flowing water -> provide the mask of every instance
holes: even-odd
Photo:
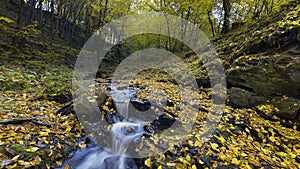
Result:
[[[117,110],[121,115],[127,119],[128,119],[128,112],[130,99],[133,97],[136,91],[134,90],[129,89],[117,90],[116,87],[113,86],[111,91],[110,94],[113,100],[115,106]]]
[[[118,120],[112,126],[110,130],[112,141],[112,147],[104,148],[109,151],[106,151],[102,148],[96,147],[81,149],[75,153],[75,154],[72,158],[68,160],[66,164],[69,164],[70,168],[79,169],[137,169],[136,163],[130,156],[130,146],[136,142],[145,132],[143,128],[144,124],[143,122],[133,121],[135,122],[131,122],[127,118],[130,99],[134,96],[135,91],[126,89],[124,90],[116,90],[114,87],[110,93],[113,99],[114,103],[117,110],[124,118],[122,121]]]

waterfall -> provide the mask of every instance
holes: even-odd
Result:
[[[136,123],[128,122],[118,122],[112,126],[111,131],[113,137],[113,141],[112,150],[117,155],[125,157],[129,155],[130,154],[126,154],[126,152],[129,147],[131,143],[134,143],[143,135],[144,131],[143,129],[144,123],[140,122],[134,122]]]
[[[113,90],[110,93],[111,96],[113,100],[115,106],[118,112],[126,119],[128,119],[128,111],[130,99],[131,98],[133,97],[136,91],[128,89],[117,90],[115,87],[112,87]]]
[[[69,165],[71,169],[137,169],[135,162],[131,157],[132,157],[130,153],[136,151],[131,149],[131,145],[135,146],[134,145],[145,132],[143,128],[145,122],[136,121],[130,122],[128,118],[128,111],[130,99],[133,97],[136,91],[127,89],[123,90],[116,90],[115,88],[111,88],[113,89],[110,93],[112,97],[115,106],[117,110],[126,120],[120,121],[115,121],[115,122],[110,129],[110,135],[112,142],[111,147],[102,147],[104,148],[97,147],[81,149],[75,153],[75,155],[70,159],[67,162],[64,166]]]
[[[118,122],[113,124],[111,128],[110,133],[112,137],[112,147],[105,150],[112,150],[110,151],[105,151],[104,149],[97,147],[82,149],[76,152],[74,156],[66,163],[70,165],[70,169],[137,169],[137,167],[134,160],[130,158],[130,154],[127,154],[127,151],[131,144],[138,140],[142,136],[144,132],[143,128],[144,124],[141,122]]]

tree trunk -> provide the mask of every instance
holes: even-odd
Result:
[[[39,0],[39,5],[38,3],[40,15],[39,20],[39,27],[42,28],[43,26],[43,0]]]
[[[85,21],[86,25],[86,33],[85,31],[86,36],[89,36],[90,32],[90,15],[89,10],[90,9],[86,8],[86,17]]]
[[[37,1],[35,0],[33,0],[33,3],[31,7],[33,12],[31,21],[36,21],[37,19],[37,9],[35,8],[36,6]]]
[[[106,16],[107,14],[107,12],[108,0],[105,0],[105,4],[103,14],[102,24],[104,25]]]
[[[230,23],[229,19],[230,15],[230,0],[223,0],[224,17],[222,32],[222,34],[225,34],[229,32],[229,27]]]
[[[208,20],[210,24],[212,33],[212,36],[215,37],[214,25],[211,19],[211,11],[209,10],[207,10]]]
[[[102,19],[102,12],[103,14],[102,8],[100,8],[99,15],[98,25],[98,29],[101,29],[99,28],[103,26]],[[100,1],[101,3],[100,2],[100,7],[102,7],[102,1]]]
[[[17,22],[18,30],[21,30],[23,26],[23,21],[24,11],[24,7],[25,3],[24,0],[21,0],[20,9],[18,16]]]
[[[18,15],[17,24],[17,29],[20,30],[23,28],[23,21],[24,11],[24,7],[25,3],[24,0],[21,0],[20,6],[20,10]],[[18,37],[19,36],[15,35],[12,41],[12,43],[14,46],[17,45],[17,41]]]
[[[51,37],[54,38],[54,31],[55,27],[54,29],[55,22],[54,24],[55,21],[55,17],[54,12],[55,9],[54,8],[54,0],[51,0],[50,6],[51,14],[50,20],[51,24]]]
[[[57,13],[58,17],[57,15],[56,26],[56,30],[59,30],[61,25],[62,10],[62,0],[60,0],[57,8]]]
[[[26,9],[26,23],[28,24],[32,24],[32,22],[34,15],[35,11],[35,7],[36,1],[34,0],[30,0],[27,2]]]
[[[47,8],[44,21],[44,25],[47,25],[48,23],[50,11],[50,4],[51,3],[47,2]]]

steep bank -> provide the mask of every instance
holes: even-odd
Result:
[[[214,42],[214,45],[220,57],[223,61],[223,65],[226,70],[226,75],[230,98],[230,104],[237,107],[253,107],[264,104],[271,105],[276,108],[276,112],[270,112],[270,114],[275,114],[280,117],[296,121],[299,115],[300,105],[300,44],[300,8],[299,1],[294,1],[282,7],[281,11],[278,15],[267,18],[256,24],[240,27],[225,35]],[[199,81],[205,84],[209,81],[205,75],[198,75]],[[205,72],[205,66],[199,69]]]

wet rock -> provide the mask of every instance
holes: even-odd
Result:
[[[167,116],[164,114],[163,114],[159,116],[158,120],[157,120],[154,122],[158,124],[158,130],[162,130],[167,129],[171,127],[175,121],[175,119]]]
[[[97,147],[93,147],[95,148],[81,149],[77,150],[74,154],[74,156],[70,159],[68,159],[65,163],[62,168],[63,168],[67,165],[69,165],[71,169],[76,169],[77,165],[78,166],[86,160],[86,158],[84,157],[86,157],[90,154],[96,153],[97,151],[101,151],[101,149]]]
[[[170,117],[164,114],[161,115],[155,120],[151,122],[150,126],[144,126],[144,130],[149,133],[153,133],[153,132],[155,133],[160,131],[163,130],[170,128],[175,122],[175,118]]]
[[[261,96],[257,96],[256,93],[248,91],[248,90],[243,89],[235,87],[229,89],[230,97],[230,103],[235,106],[238,107],[249,107],[258,105],[265,102],[268,99],[266,98]]]
[[[134,107],[135,108],[140,111],[146,111],[150,109],[151,107],[151,103],[147,100],[140,100],[133,98],[130,100],[130,102]]]

